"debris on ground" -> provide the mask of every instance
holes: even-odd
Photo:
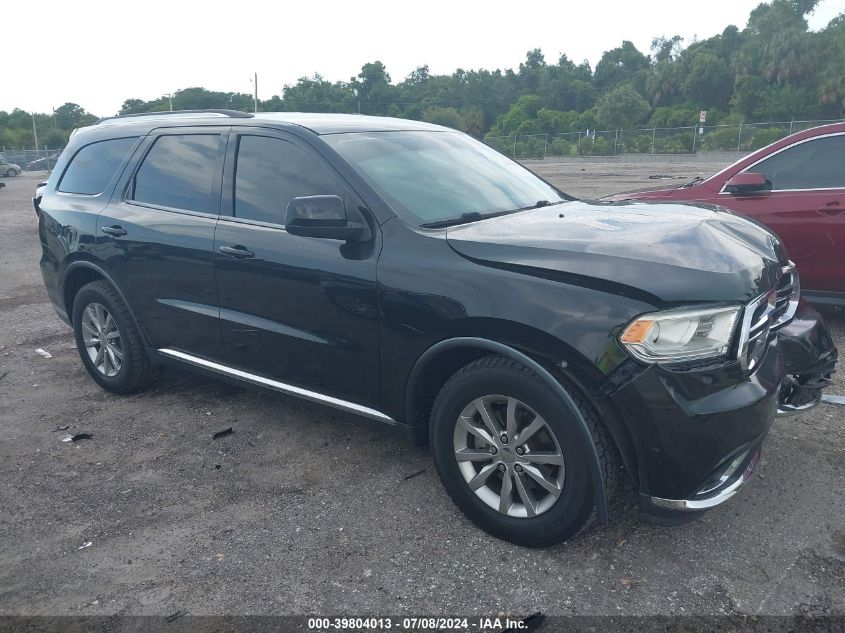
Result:
[[[76,549],[81,550],[90,547],[93,543],[90,541],[86,541],[80,546]]]
[[[1,380],[6,377],[6,376],[8,373],[8,371],[4,371],[1,375],[0,373],[0,380]]]
[[[37,348],[35,351],[40,355],[47,359],[52,358],[52,354],[41,348]]]
[[[823,394],[821,399],[823,403],[824,402],[832,404],[845,405],[845,396],[836,395],[828,394]]]
[[[538,611],[524,618],[517,623],[517,626],[507,628],[503,630],[503,633],[515,633],[517,632],[524,633],[536,630],[541,625],[545,618],[545,615]]]
[[[183,616],[187,613],[178,609],[177,611],[171,614],[166,617],[166,621],[167,623],[171,623]]]
[[[55,428],[53,432],[62,431],[69,429],[70,425],[69,425],[65,424],[67,425],[62,425]]]
[[[426,472],[426,469],[423,469],[416,472],[412,473],[408,475],[403,478],[404,480],[408,480],[416,477]]]
[[[83,440],[93,439],[93,435],[88,433],[82,432],[84,433],[80,433],[73,435],[69,435],[61,441],[65,442],[77,442]]]
[[[233,427],[228,427],[228,428],[221,430],[217,432],[212,435],[212,439],[215,440],[225,437],[234,433]]]

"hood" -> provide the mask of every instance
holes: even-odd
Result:
[[[778,240],[763,227],[720,208],[650,202],[604,203],[574,201],[451,227],[447,230],[447,241],[456,252],[479,263],[557,279],[574,284],[645,300],[655,305],[715,301],[747,302],[775,285],[784,256]]]

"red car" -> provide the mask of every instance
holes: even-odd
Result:
[[[656,200],[698,202],[719,205],[759,221],[779,236],[799,271],[803,294],[809,301],[845,305],[845,122],[813,128],[791,135],[749,155],[707,179],[698,179],[677,189],[636,192],[607,197],[612,201],[649,199]]]

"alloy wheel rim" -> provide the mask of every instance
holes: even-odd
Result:
[[[525,403],[513,397],[498,395],[486,395],[472,401],[463,409],[456,423],[453,440],[454,451],[459,470],[470,489],[487,505],[502,514],[512,517],[531,518],[542,514],[550,509],[561,495],[565,478],[565,465],[563,453],[556,437],[546,421]]]
[[[87,353],[92,363],[99,373],[107,377],[114,377],[119,373],[123,364],[123,352],[120,332],[114,319],[106,307],[99,303],[91,303],[85,307],[81,324],[83,342]]]

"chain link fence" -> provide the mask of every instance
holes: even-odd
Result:
[[[565,133],[499,136],[484,138],[487,144],[516,159],[542,159],[555,156],[609,156],[625,154],[688,154],[712,151],[726,151],[747,152],[756,150],[796,132],[828,123],[842,122],[844,120],[814,120],[810,121],[798,121],[704,125],[669,128],[660,127],[617,130],[587,130]]]
[[[487,136],[484,140],[487,144],[516,159],[541,159],[549,157],[578,156],[610,156],[626,154],[688,154],[712,151],[726,151],[747,152],[756,150],[798,131],[830,123],[845,122],[840,120],[817,120],[685,126],[672,128],[660,127],[611,130],[583,130],[578,132],[500,136]],[[0,148],[0,159],[17,165],[27,171],[52,170],[63,149],[23,150]]]
[[[0,158],[7,163],[17,164],[23,171],[48,171],[53,169],[62,151],[62,148],[55,149],[33,150],[19,150],[0,148]]]

